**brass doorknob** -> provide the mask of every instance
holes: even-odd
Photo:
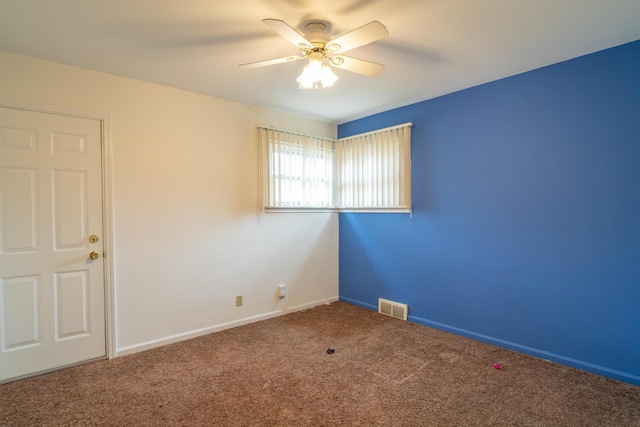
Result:
[[[95,243],[99,241],[99,236],[98,236],[94,234],[89,237],[89,241],[92,243]]]
[[[94,251],[92,251],[89,255],[89,257],[93,260],[97,260],[100,256],[98,252]]]

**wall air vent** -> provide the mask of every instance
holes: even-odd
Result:
[[[403,320],[407,320],[408,314],[408,305],[384,299],[379,298],[378,311],[379,313]]]

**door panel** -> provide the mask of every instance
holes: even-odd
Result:
[[[56,340],[69,339],[82,336],[90,333],[88,314],[90,310],[88,270],[74,272],[56,273],[55,277],[56,319]]]
[[[37,276],[29,276],[9,279],[4,281],[3,297],[3,311],[5,324],[13,326],[5,329],[6,333],[3,343],[3,350],[15,350],[35,345],[40,343],[39,336],[40,336],[38,315],[39,309],[38,287],[39,283]]]
[[[6,254],[20,252],[37,251],[36,235],[38,227],[36,219],[37,191],[37,170],[23,169],[1,168],[0,173],[0,179],[2,183],[0,190],[0,208],[4,207],[0,216],[2,236],[2,252]]]
[[[99,121],[95,120],[0,107],[0,381],[24,376],[106,356],[104,273],[102,238],[93,244],[89,239],[90,234],[102,235],[101,129]],[[93,260],[88,258],[91,251],[97,252],[100,258]]]
[[[77,171],[64,171],[54,170],[52,174],[53,208],[54,222],[53,220],[54,230],[53,234],[54,240],[54,250],[58,250],[83,247],[86,247],[87,237],[87,225],[85,220],[87,217],[86,194],[86,173]]]

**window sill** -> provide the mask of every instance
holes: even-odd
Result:
[[[318,208],[296,207],[264,207],[264,213],[329,213],[333,212],[344,213],[403,213],[412,215],[412,207],[401,207],[379,208]]]
[[[264,210],[265,213],[330,213],[338,211],[334,208],[318,208],[296,207],[265,207]]]
[[[412,207],[393,207],[391,208],[350,208],[336,209],[342,213],[401,213],[412,214]]]

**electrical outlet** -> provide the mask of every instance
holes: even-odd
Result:
[[[278,285],[277,291],[279,299],[283,299],[286,298],[286,286],[285,284],[282,284]]]
[[[242,306],[243,304],[243,296],[241,295],[237,295],[236,298],[236,306]]]

